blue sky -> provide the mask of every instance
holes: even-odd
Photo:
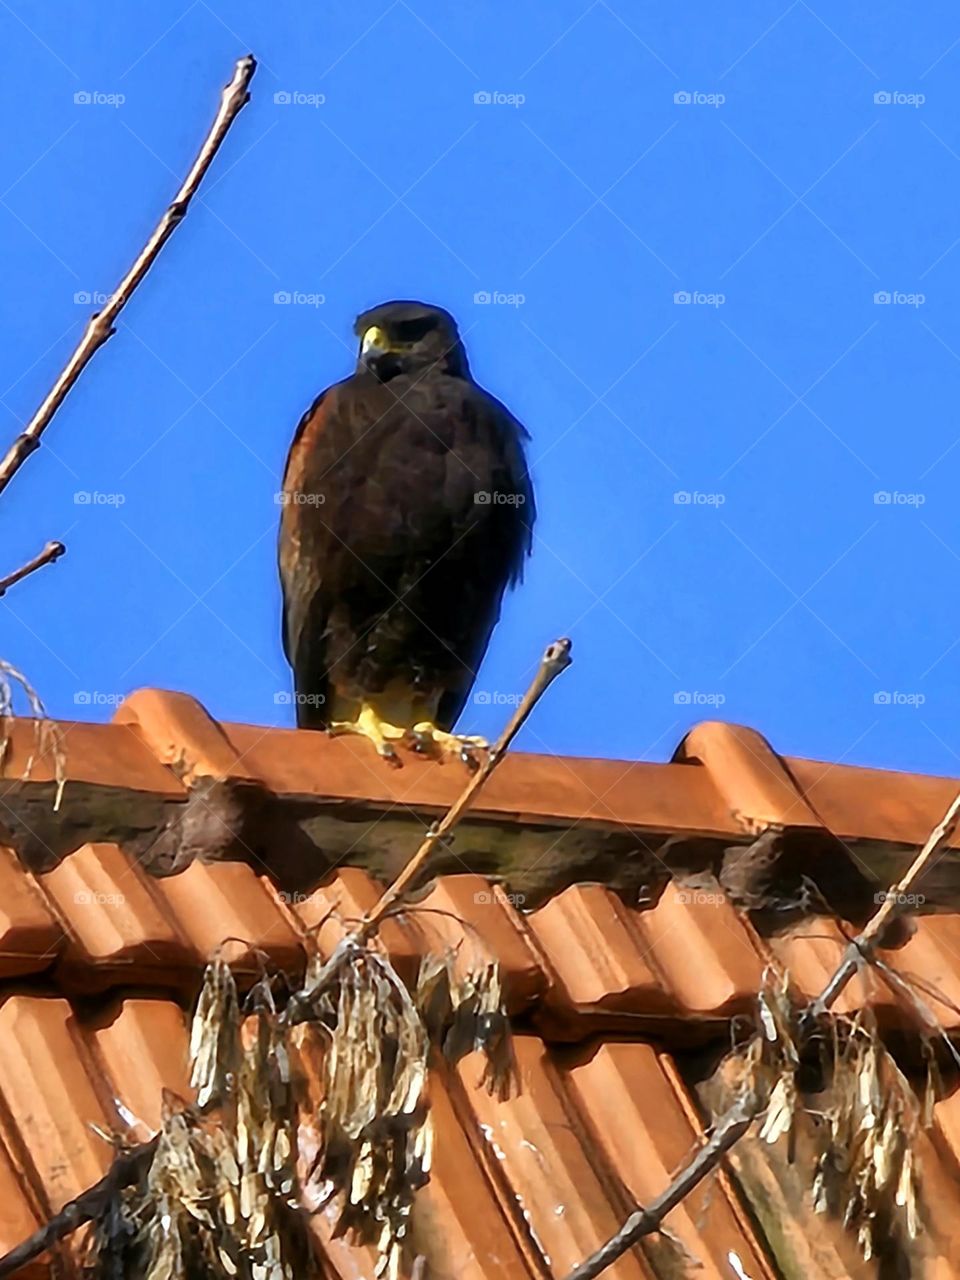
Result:
[[[960,772],[960,125],[956,111],[960,18],[953,5],[746,0],[729,7],[574,0],[458,5],[432,0],[269,4],[245,0],[106,0],[93,8],[55,0],[0,0],[2,150],[0,428],[12,440],[78,339],[94,293],[111,291],[168,202],[207,128],[235,58],[251,50],[261,62],[246,107],[189,215],[0,505],[4,573],[59,536],[69,555],[12,590],[2,603],[1,654],[25,670],[57,717],[107,719],[120,696],[142,685],[188,690],[218,718],[288,725],[275,563],[276,492],[291,431],[316,392],[351,369],[354,314],[389,297],[417,297],[446,305],[459,319],[475,375],[528,425],[541,520],[525,585],[509,599],[462,728],[494,735],[550,638],[571,634],[576,664],[551,691],[522,740],[526,750],[664,760],[691,724],[713,716],[756,726],[780,752],[920,771]]]

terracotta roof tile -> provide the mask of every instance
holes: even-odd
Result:
[[[364,915],[376,905],[384,888],[361,868],[345,867],[308,894],[295,895],[294,911],[304,929],[308,930],[325,956],[331,954],[337,944]],[[386,920],[378,935],[379,942],[400,974],[409,982],[415,979],[424,942],[409,916]]]
[[[229,938],[229,950],[225,953],[239,973],[260,975],[264,962],[275,969],[295,973],[303,968],[305,955],[297,935],[255,872],[243,862],[223,862],[209,865],[195,861],[181,873],[153,881],[153,888],[190,943],[206,963]]]
[[[104,1134],[111,1132],[111,1118],[102,1107],[82,1056],[84,1046],[74,1031],[72,1010],[67,1000],[10,994],[0,1006],[0,1093],[15,1122],[17,1142],[25,1165],[29,1162],[43,1198],[54,1212],[99,1179],[109,1166],[113,1154],[107,1142],[90,1127],[96,1124]]]
[[[495,957],[500,966],[508,1010],[512,1013],[520,1012],[545,990],[546,979],[521,918],[505,890],[476,875],[452,875],[439,878],[430,893],[416,903],[411,915],[423,938],[423,948],[436,954],[450,948],[462,955],[465,963],[474,965]]]
[[[653,1046],[639,1042],[599,1044],[589,1056],[569,1070],[567,1077],[581,1113],[589,1120],[594,1141],[603,1151],[637,1203],[647,1204],[660,1193],[695,1149],[698,1136]],[[768,1274],[766,1258],[742,1226],[731,1203],[728,1186],[713,1187],[708,1184],[701,1187],[667,1217],[664,1225],[678,1236],[697,1265],[696,1274],[704,1280],[725,1280],[735,1273],[729,1255],[735,1254],[744,1273],[757,1279]]]
[[[119,982],[175,984],[176,976],[194,970],[200,962],[199,952],[186,941],[154,892],[154,886],[116,845],[88,843],[39,879],[43,889],[67,927],[69,940],[60,959],[58,974],[68,988],[92,991],[115,985]]]
[[[50,967],[65,944],[64,932],[48,905],[34,878],[25,871],[12,850],[0,844],[0,971],[6,977],[39,972]]]
[[[534,912],[527,922],[550,966],[552,979],[544,1002],[553,1014],[568,1021],[600,1011],[668,1014],[674,1007],[653,965],[649,945],[637,935],[636,918],[617,895],[597,884],[571,887]]]
[[[744,830],[758,834],[770,825],[818,827],[822,824],[783,763],[763,737],[753,729],[719,722],[704,722],[693,729],[680,745],[674,759],[698,761],[708,769],[712,780],[727,804],[729,811]]]
[[[439,1280],[512,1280],[539,1275],[533,1253],[517,1239],[469,1139],[458,1120],[445,1083],[445,1073],[438,1071],[430,1082],[431,1117],[434,1128],[434,1159],[430,1181],[421,1193],[422,1204],[418,1203],[413,1246],[427,1257],[429,1275]]]
[[[653,910],[635,913],[637,925],[678,1007],[691,1013],[717,1017],[744,1011],[752,1004],[761,981],[763,965],[752,939],[752,934],[723,894],[692,893],[670,881]]]
[[[601,1181],[578,1127],[574,1108],[541,1040],[521,1035],[515,1042],[521,1083],[520,1093],[503,1103],[496,1102],[476,1083],[482,1069],[476,1056],[466,1059],[458,1069],[489,1150],[488,1158],[505,1176],[530,1239],[552,1275],[562,1276],[615,1232],[623,1215],[609,1187]],[[654,1273],[634,1252],[624,1256],[609,1269],[610,1280],[647,1280]]]
[[[5,1253],[30,1236],[40,1224],[40,1214],[36,1212],[26,1191],[25,1180],[14,1167],[5,1149],[0,1145],[0,1253]],[[49,1267],[42,1258],[31,1266],[23,1269],[20,1274],[23,1280],[39,1280],[49,1274]]]
[[[812,999],[819,995],[840,963],[847,941],[834,919],[826,917],[808,917],[770,940],[770,947],[779,962],[789,973],[796,988],[803,997]],[[833,1006],[836,1013],[849,1014],[876,999],[875,985],[866,977],[858,976],[853,978]]]
[[[915,921],[915,932],[901,948],[884,952],[884,959],[907,981],[921,1001],[931,1010],[939,1023],[950,1033],[960,1029],[960,916],[952,914],[920,916]]]
[[[419,1196],[413,1235],[434,1280],[560,1277],[615,1230],[633,1202],[660,1192],[695,1143],[699,1116],[677,1066],[690,1042],[713,1053],[729,1041],[729,1020],[750,1007],[767,957],[787,965],[799,992],[817,995],[839,961],[845,939],[835,920],[808,916],[767,938],[721,893],[687,888],[705,868],[715,872],[725,849],[772,825],[785,831],[800,862],[827,830],[843,837],[859,866],[884,885],[939,819],[957,783],[779,757],[761,736],[743,727],[709,724],[690,732],[670,765],[513,755],[505,761],[439,865],[439,880],[422,886],[403,915],[386,921],[379,939],[404,977],[412,981],[423,954],[452,947],[461,958],[496,956],[516,1026],[522,1093],[499,1103],[477,1086],[478,1065],[470,1058],[453,1075],[438,1064],[429,1082],[437,1137],[432,1180]],[[145,1136],[159,1124],[162,1091],[187,1094],[187,1015],[206,960],[222,947],[244,983],[268,966],[298,973],[313,939],[328,954],[348,926],[377,903],[385,881],[463,785],[462,771],[415,758],[396,771],[381,768],[360,742],[295,731],[217,723],[187,695],[144,690],[126,702],[113,725],[66,725],[67,777],[62,809],[54,815],[50,751],[41,751],[29,780],[18,775],[36,740],[30,723],[14,723],[12,758],[0,783],[9,842],[29,858],[31,828],[53,867],[34,876],[10,847],[0,853],[0,1249],[18,1242],[40,1218],[95,1181],[110,1162],[110,1145],[90,1127]],[[710,1276],[772,1277],[776,1233],[759,1236],[727,1175],[675,1211],[667,1223]],[[945,859],[913,938],[884,956],[896,971],[913,980],[947,1029],[960,1029],[960,878]],[[162,876],[149,861],[161,832],[176,833],[211,780],[234,789],[239,826],[217,850],[205,848],[201,821],[181,870]],[[330,1219],[321,1212],[313,1221],[328,1276],[354,1280],[371,1275],[372,1255],[332,1236]],[[937,1103],[934,1142],[949,1171],[960,1169],[960,1106],[954,1093]],[[885,1024],[909,1025],[886,984],[857,979],[839,1004],[850,1012],[870,1000]],[[655,1242],[622,1258],[609,1275],[638,1279],[672,1272]],[[281,845],[301,875],[296,884],[277,883],[273,857]],[[950,1176],[936,1164],[930,1182],[947,1199]],[[923,1276],[937,1274],[925,1254]]]
[[[114,1124],[117,1132],[130,1131],[140,1142],[148,1138],[160,1127],[163,1089],[168,1089],[189,1100],[194,1096],[189,1084],[187,1017],[178,1005],[164,999],[128,998],[115,1000],[84,1023],[85,1038],[97,1069],[97,1081],[108,1086],[106,1103],[115,1113]]]

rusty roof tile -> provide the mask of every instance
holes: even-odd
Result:
[[[555,757],[518,753],[507,756],[471,810],[475,814],[502,817],[515,822],[590,822],[642,831],[672,831],[683,829],[734,836],[741,830],[733,821],[706,770],[633,762]],[[374,808],[412,806],[424,813],[445,811],[462,788],[462,773],[424,758],[404,755],[403,769],[391,770],[379,768],[362,741],[348,737],[329,737],[321,733],[226,724],[222,727],[242,760],[271,791],[281,794],[355,801]]]
[[[945,1031],[951,1032],[960,1027],[960,917],[946,914],[915,917],[913,932],[903,946],[880,949],[880,958],[907,983]],[[836,921],[828,917],[807,917],[769,939],[769,947],[790,974],[799,992],[809,999],[818,996],[839,965],[847,942]],[[835,1012],[849,1014],[869,1004],[884,1025],[918,1026],[917,1017],[910,1012],[908,997],[900,996],[877,972],[865,970],[851,981],[834,1005]]]
[[[157,881],[151,881],[113,844],[87,844],[40,878],[40,883],[68,927],[69,940],[60,960],[59,974],[67,989],[93,991],[123,982],[163,983],[168,986],[182,985],[184,973],[191,974],[200,963],[200,953],[184,938],[154,892]]]
[[[0,1255],[8,1251],[30,1236],[40,1224],[38,1214],[26,1192],[24,1180],[15,1168],[4,1148],[0,1144]],[[49,1265],[42,1257],[18,1273],[20,1280],[44,1280],[49,1274]]]
[[[114,722],[132,727],[161,763],[171,766],[185,782],[189,783],[203,777],[249,781],[255,776],[247,770],[225,732],[198,701],[186,694],[156,689],[141,689],[125,698],[114,716]]]
[[[6,977],[39,972],[50,967],[65,943],[63,929],[51,912],[33,876],[26,872],[11,849],[0,844],[0,975]]]
[[[841,839],[864,839],[920,847],[958,792],[956,779],[888,771],[784,756],[784,763],[829,830]],[[946,844],[951,847],[960,847],[960,833],[955,832]]]
[[[458,1120],[441,1072],[434,1072],[430,1084],[431,1119],[434,1127],[433,1162],[430,1180],[418,1196],[414,1209],[413,1249],[425,1255],[431,1280],[514,1280],[541,1275],[533,1251],[528,1251],[530,1267],[488,1180]]]
[[[883,951],[883,958],[911,987],[916,995],[933,1013],[936,1019],[946,1031],[953,1032],[960,1028],[960,915],[922,915],[915,919],[915,931],[901,948]],[[912,1021],[907,1013],[906,1022]]]
[[[82,1028],[97,1069],[96,1083],[105,1091],[104,1107],[115,1112],[116,1132],[129,1132],[134,1141],[144,1141],[160,1128],[163,1089],[170,1089],[183,1099],[192,1100],[193,1096],[189,1081],[187,1020],[183,1010],[175,1003],[163,999],[128,998],[118,999],[83,1022]]]
[[[154,753],[135,731],[121,725],[62,721],[58,723],[64,749],[66,782],[64,800],[69,799],[73,784],[92,784],[112,789],[155,793],[175,798],[183,796],[183,789],[173,774],[160,763]],[[54,739],[46,734],[38,748],[34,719],[14,718],[10,723],[8,746],[0,775],[0,795],[16,791],[26,786],[53,783],[56,776]]]
[[[477,1082],[481,1070],[477,1054],[460,1064],[459,1074],[468,1093],[476,1121],[487,1143],[489,1164],[505,1178],[520,1216],[551,1275],[561,1276],[603,1244],[622,1222],[623,1206],[612,1201],[610,1189],[601,1182],[574,1108],[541,1040],[522,1035],[515,1042],[521,1082],[520,1093],[503,1103],[495,1102]],[[652,1280],[652,1270],[632,1251],[613,1264],[605,1274],[612,1280]]]
[[[292,894],[294,912],[305,928],[311,931],[324,956],[331,954],[337,944],[362,917],[376,905],[385,888],[360,868],[344,867],[308,894]],[[423,939],[408,915],[399,918],[386,920],[378,933],[378,940],[400,974],[408,981],[414,981],[423,948]]]
[[[377,937],[399,973],[409,980],[415,976],[422,957],[429,952],[441,954],[449,948],[468,957],[470,961],[496,959],[500,966],[509,1011],[518,1012],[546,988],[546,980],[521,918],[506,894],[478,875],[441,876],[427,894],[392,919],[386,920]],[[310,893],[286,895],[303,927],[314,932],[323,953],[328,955],[352,925],[377,904],[386,886],[359,868],[344,867]]]
[[[796,990],[806,999],[812,999],[819,995],[840,964],[847,942],[835,920],[829,917],[812,916],[806,918],[769,940],[769,946],[780,963],[788,972]],[[832,1007],[836,1013],[849,1014],[873,1002],[877,993],[867,976],[854,976]]]
[[[730,813],[741,829],[756,835],[771,825],[820,827],[821,823],[781,760],[764,737],[753,729],[721,722],[703,722],[689,732],[675,752],[675,760],[697,760],[707,769],[713,782],[729,807]]]
[[[675,1008],[653,964],[649,945],[636,934],[636,913],[630,911],[617,895],[597,884],[571,887],[531,914],[526,920],[550,967],[550,984],[544,1002],[552,1015],[566,1022],[600,1011],[665,1014]]]
[[[112,1152],[108,1142],[94,1132],[92,1124],[109,1133],[112,1121],[101,1106],[85,1065],[82,1041],[74,1028],[70,1004],[64,999],[9,995],[0,1006],[0,1091],[15,1129],[10,1141],[18,1147],[18,1156],[33,1173],[46,1202],[54,1212],[98,1180],[111,1164]]]
[[[679,1008],[695,1014],[717,1017],[745,1011],[751,1006],[762,979],[763,962],[752,940],[752,933],[723,894],[686,890],[670,880],[653,910],[633,913],[636,925]]]
[[[463,955],[465,964],[476,966],[492,959],[499,963],[507,1008],[512,1014],[520,1011],[545,990],[547,982],[538,958],[532,949],[522,920],[506,891],[477,875],[465,874],[440,877],[435,883],[430,893],[411,907],[409,915],[423,935],[423,950],[438,953],[451,948]]]
[[[238,972],[246,975],[261,974],[265,962],[275,969],[294,974],[303,968],[305,956],[298,937],[254,871],[246,863],[228,862],[209,864],[194,862],[179,874],[153,880],[152,888],[205,962],[216,954],[226,939],[230,942],[224,953]]]
[[[672,1057],[644,1042],[645,1032],[674,1047],[691,1034],[726,1042],[728,1018],[749,1007],[769,955],[788,966],[799,992],[816,996],[837,966],[846,942],[836,922],[811,916],[764,940],[726,898],[668,882],[654,905],[635,910],[610,890],[646,883],[645,858],[655,852],[680,875],[771,824],[790,829],[801,860],[826,828],[847,840],[882,884],[942,815],[957,783],[779,757],[753,729],[708,723],[690,732],[669,765],[511,755],[494,776],[440,868],[446,873],[381,930],[380,941],[409,981],[424,954],[453,946],[461,957],[496,956],[512,1012],[530,1015],[516,1044],[523,1091],[503,1104],[478,1087],[475,1059],[430,1073],[437,1139],[432,1180],[418,1198],[413,1234],[436,1280],[540,1279],[565,1273],[614,1231],[632,1204],[661,1192],[692,1147],[699,1121]],[[112,1152],[90,1126],[144,1136],[157,1127],[163,1089],[187,1095],[185,1010],[205,960],[222,946],[244,982],[267,965],[298,972],[311,930],[325,953],[378,899],[394,862],[462,788],[463,771],[412,756],[398,772],[381,768],[363,743],[308,732],[216,723],[192,697],[147,690],[131,696],[111,725],[67,725],[66,839],[53,870],[32,878],[8,848],[0,851],[0,1133],[0,1249],[101,1175]],[[195,851],[199,860],[165,879],[150,875],[125,848],[142,850],[161,825],[168,830],[189,810],[187,786],[224,778],[262,806],[231,848]],[[668,1223],[710,1276],[770,1277],[763,1249],[725,1174],[675,1211]],[[960,917],[939,913],[919,918],[914,936],[884,959],[917,987],[949,1031],[960,1026]],[[41,751],[30,781],[16,776],[35,743],[31,722],[16,721],[2,790],[9,811],[30,796],[47,823],[53,791],[50,751]],[[561,874],[532,913],[469,866],[515,872],[560,846]],[[303,825],[305,858],[315,849],[317,889],[289,892],[255,858],[288,839],[287,817]],[[333,1238],[328,1214],[312,1220],[330,1280],[358,1280],[372,1273],[372,1253]],[[953,1173],[960,1167],[960,1105],[955,1094],[937,1102],[934,1142]],[[868,999],[883,1019],[905,1018],[895,996],[877,978],[851,983],[838,1007],[851,1013]],[[653,1244],[622,1258],[607,1275],[638,1280],[668,1266]],[[929,1183],[943,1204],[956,1192],[933,1154]],[[370,860],[328,872],[358,835]],[[920,1276],[937,1276],[934,1247],[924,1248]],[[594,841],[595,861],[578,862],[584,837]],[[310,1146],[309,1107],[300,1136]],[[30,994],[10,982],[28,977]],[[627,863],[633,880],[616,879]]]
[[[695,1149],[699,1131],[691,1124],[669,1078],[664,1073],[656,1050],[648,1043],[601,1043],[568,1070],[567,1077],[581,1113],[589,1119],[593,1136],[637,1204],[647,1204],[662,1192]],[[770,1274],[764,1253],[751,1234],[746,1234],[732,1206],[725,1187],[715,1188],[706,1182],[664,1220],[667,1228],[677,1234],[696,1263],[696,1275],[704,1280],[728,1280],[732,1274],[746,1274],[755,1280]],[[736,1256],[740,1271],[732,1264],[731,1255]]]

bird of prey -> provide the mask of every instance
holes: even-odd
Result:
[[[468,696],[499,615],[505,589],[518,581],[531,546],[534,502],[523,446],[528,433],[500,402],[473,381],[455,321],[444,309],[417,302],[394,300],[363,313],[354,325],[360,344],[356,372],[319,395],[300,422],[290,450],[283,482],[279,561],[284,603],[283,644],[294,674],[298,725],[365,736],[390,763],[400,763],[395,743],[442,757],[455,755],[473,764],[485,742],[450,732]]]

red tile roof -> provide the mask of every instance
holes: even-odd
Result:
[[[501,1103],[480,1088],[475,1060],[430,1081],[437,1153],[430,1183],[419,1196],[414,1235],[434,1278],[560,1277],[610,1236],[634,1204],[661,1192],[694,1147],[698,1131],[697,1055],[729,1042],[730,1020],[749,1011],[768,960],[785,962],[799,991],[816,995],[839,962],[844,935],[832,917],[785,912],[785,930],[748,915],[710,878],[727,850],[774,826],[782,835],[785,853],[827,893],[840,862],[855,869],[864,910],[940,818],[958,783],[778,757],[757,732],[707,723],[687,736],[670,765],[512,755],[502,764],[441,864],[442,874],[402,918],[387,920],[379,937],[401,975],[411,979],[421,955],[452,945],[498,957],[516,1033],[522,1091]],[[112,725],[62,724],[66,778],[59,812],[51,813],[56,777],[49,743],[21,778],[35,739],[32,721],[16,721],[0,794],[0,981],[0,1253],[104,1174],[113,1152],[98,1131],[144,1138],[157,1128],[163,1087],[187,1095],[187,1017],[205,962],[222,943],[242,983],[269,966],[297,973],[310,929],[327,953],[410,855],[426,825],[456,797],[464,778],[456,769],[414,758],[398,772],[382,766],[360,742],[304,732],[218,724],[186,695],[144,691],[127,700]],[[710,1277],[774,1277],[778,1244],[726,1172],[675,1210],[666,1223]],[[948,910],[955,872],[943,865],[925,888],[939,907],[886,962],[940,991],[929,1002],[947,1029],[960,1030],[960,918]],[[955,1094],[939,1102],[930,1158],[949,1185],[960,1150],[960,1105]],[[322,1212],[313,1225],[331,1277],[370,1276],[367,1252],[335,1239]],[[884,1026],[907,1025],[886,987],[861,979],[846,989],[843,1008],[872,1004]],[[674,1275],[660,1245],[650,1242],[610,1268],[611,1278]]]

